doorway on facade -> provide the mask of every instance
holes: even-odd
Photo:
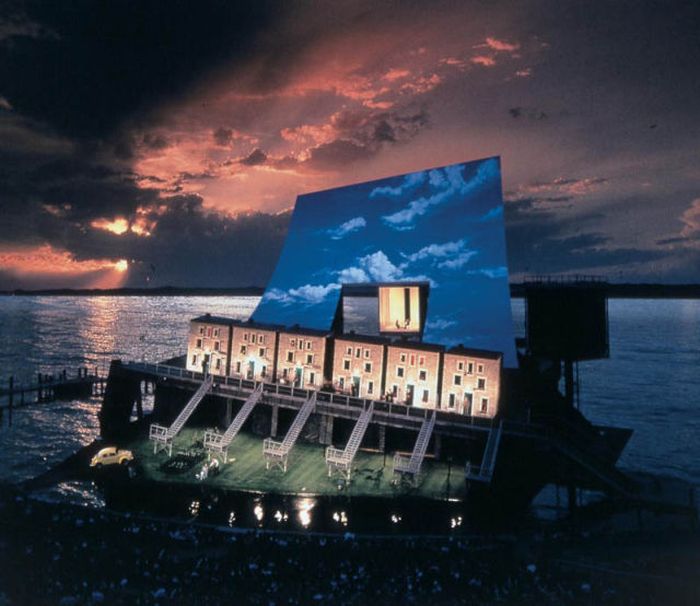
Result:
[[[352,378],[352,394],[354,397],[358,397],[360,393],[360,377],[354,376]]]
[[[414,386],[412,385],[407,385],[406,390],[406,405],[408,406],[412,406],[414,401]]]
[[[248,362],[247,376],[245,377],[250,380],[253,380],[255,377],[255,362],[252,360]]]
[[[303,369],[299,367],[295,368],[295,372],[294,387],[299,387],[299,388],[303,387]]]
[[[465,393],[464,396],[464,414],[471,416],[472,414],[472,403],[473,395],[470,393]]]
[[[202,368],[202,372],[206,375],[208,371],[210,362],[210,354],[205,353],[203,357]]]

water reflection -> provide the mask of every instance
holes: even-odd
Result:
[[[261,524],[264,518],[264,510],[262,505],[259,501],[254,505],[253,512],[255,517],[257,521]]]
[[[334,521],[342,526],[347,527],[348,523],[348,518],[346,512],[343,510],[339,511],[334,511],[332,516]]]
[[[306,497],[297,500],[296,505],[298,512],[298,516],[299,522],[303,528],[308,528],[312,521],[312,511],[316,504],[316,500],[311,498]]]

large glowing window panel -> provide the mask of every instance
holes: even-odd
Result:
[[[418,286],[380,286],[378,290],[379,306],[379,332],[384,333],[395,333],[399,334],[414,333],[419,333],[421,328],[420,323],[420,294]]]
[[[500,166],[498,158],[489,158],[298,196],[279,263],[253,316],[256,321],[330,330],[343,284],[380,283],[378,317],[382,334],[418,332],[423,312],[417,288],[406,290],[400,283],[430,282],[423,341],[451,346],[457,345],[503,352],[505,367],[516,367],[516,360],[506,257]]]

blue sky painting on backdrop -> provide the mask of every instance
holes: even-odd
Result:
[[[500,166],[498,157],[479,160],[303,195],[297,199],[283,251],[263,297],[253,316],[258,321],[330,329],[343,283],[382,282],[428,280],[431,284],[424,341],[503,351],[505,365],[511,367],[516,364],[506,258]]]

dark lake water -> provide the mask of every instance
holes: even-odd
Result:
[[[622,467],[667,474],[700,484],[700,300],[610,300],[609,305],[611,359],[581,363],[580,368],[582,410],[593,421],[632,428],[635,432],[622,458]],[[184,353],[189,318],[206,312],[245,319],[255,307],[258,297],[0,297],[0,381],[4,384],[10,375],[29,382],[37,372],[73,371],[79,366],[105,368],[111,358],[155,361]],[[5,418],[0,429],[0,480],[22,480],[38,474],[97,437],[99,400],[93,399],[33,406],[15,412],[11,428]],[[523,333],[524,301],[513,300],[516,333]],[[82,486],[63,485],[60,490],[68,497],[86,498]],[[88,498],[99,499],[93,492]]]

